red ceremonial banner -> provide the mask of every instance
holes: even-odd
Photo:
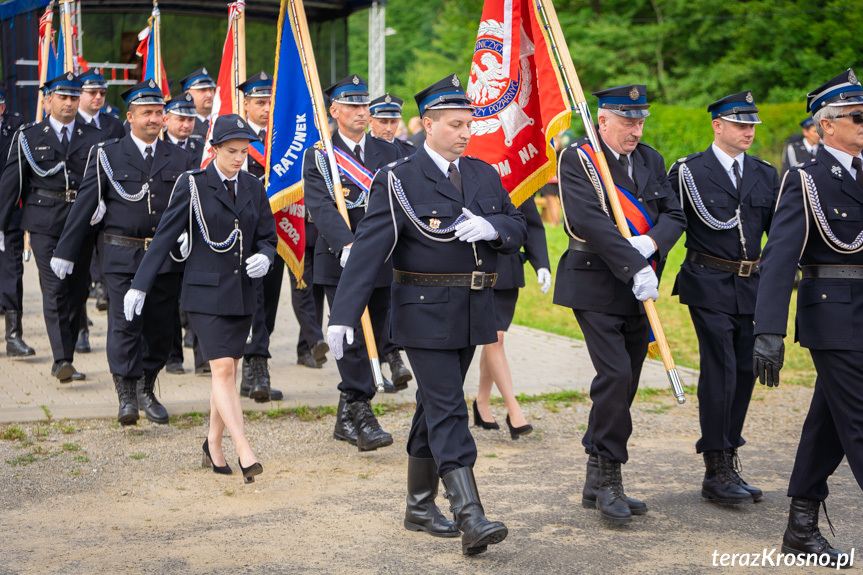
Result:
[[[486,0],[478,32],[466,95],[474,102],[475,110],[471,129],[472,135],[466,153],[489,163],[497,170],[515,205],[519,205],[543,186],[556,171],[556,155],[550,143],[552,137],[569,127],[572,110],[568,102],[563,82],[551,49],[552,43],[539,15],[537,5],[531,0]]]

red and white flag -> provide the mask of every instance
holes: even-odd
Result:
[[[238,49],[235,28],[236,18],[240,11],[244,9],[244,1],[230,3],[228,20],[229,24],[222,57],[213,104],[213,112],[211,116],[203,154],[201,168],[205,167],[211,162],[215,155],[209,143],[211,139],[216,117],[223,115],[238,113],[237,84]]]
[[[556,171],[556,155],[550,143],[552,137],[569,127],[572,112],[561,76],[555,61],[548,32],[543,25],[536,3],[531,0],[486,0],[478,32],[466,93],[475,106],[471,140],[465,153],[486,161],[497,170],[515,205],[519,205],[543,186]]]

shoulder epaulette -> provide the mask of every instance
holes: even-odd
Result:
[[[641,141],[640,140],[637,144],[637,146],[642,146],[647,148],[658,154],[659,154],[658,150],[657,150],[648,144],[645,143]]]
[[[404,164],[411,161],[412,156],[406,156],[402,158],[401,158],[390,163],[385,167],[392,169],[396,167]]]
[[[415,147],[414,143],[409,140],[401,140],[402,143],[411,147]]]
[[[206,169],[204,168],[199,168],[190,170],[184,173],[192,174],[195,174],[204,173]]]
[[[698,157],[702,155],[703,153],[704,152],[700,151],[688,155],[677,160],[677,163],[684,163],[690,160]]]
[[[581,136],[583,137],[579,138],[573,142],[570,146],[576,148],[581,146],[589,142],[589,138],[586,136]]]
[[[121,138],[115,138],[101,142],[100,142],[96,145],[99,147],[103,147],[120,142]]]
[[[768,166],[773,167],[773,165],[769,162],[759,157],[752,155],[750,155],[751,158],[759,162]]]

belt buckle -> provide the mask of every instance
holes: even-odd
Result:
[[[752,261],[740,261],[739,264],[738,277],[750,277],[756,262]]]
[[[65,201],[71,203],[75,202],[75,201],[77,197],[77,190],[66,190],[65,193]]]
[[[145,252],[148,250],[149,246],[152,241],[152,238],[144,238],[143,242],[144,242],[143,248]]]
[[[470,286],[471,290],[477,290],[479,291],[484,289],[484,279],[487,273],[480,271],[473,271],[471,274],[471,282]]]

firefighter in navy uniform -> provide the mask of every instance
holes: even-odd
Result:
[[[686,242],[687,252],[672,293],[680,296],[680,302],[688,306],[699,342],[700,372],[698,387],[699,411],[702,435],[696,443],[696,452],[703,454],[706,470],[702,486],[702,497],[723,504],[736,504],[763,499],[761,490],[746,483],[736,469],[737,451],[745,442],[741,435],[755,380],[752,369],[753,317],[759,278],[758,266],[762,237],[769,229],[779,190],[778,174],[772,165],[746,152],[754,140],[756,124],[761,123],[752,93],[747,91],[725,97],[708,106],[715,138],[708,149],[680,159],[671,168],[668,178],[679,197],[687,219]]]
[[[782,172],[783,176],[790,168],[798,164],[807,162],[817,155],[817,151],[820,145],[820,137],[817,132],[813,118],[810,116],[800,123],[802,133],[793,135],[786,143],[782,158]]]
[[[122,122],[115,116],[102,111],[104,106],[107,89],[107,83],[99,68],[92,68],[80,74],[79,78],[83,84],[78,112],[80,122],[94,125],[102,131],[100,142],[104,142],[123,137],[126,133]],[[94,287],[94,293],[96,301],[96,308],[101,311],[107,310],[107,296],[102,272],[103,234],[101,225],[97,229],[94,253],[90,265],[90,279]],[[89,323],[85,304],[75,350],[80,353],[86,353],[90,351],[89,333]]]
[[[314,283],[322,285],[331,307],[344,266],[348,259],[356,227],[365,214],[367,193],[340,171],[342,187],[350,219],[350,227],[346,224],[338,210],[321,170],[329,174],[329,166],[324,152],[315,146],[304,153],[303,176],[305,204],[320,232],[315,247]],[[357,75],[352,75],[327,88],[325,92],[332,102],[330,112],[339,126],[332,138],[332,145],[360,167],[351,164],[355,177],[371,174],[399,157],[397,149],[391,144],[365,134],[368,123],[369,97],[366,82]],[[361,450],[372,450],[392,444],[392,436],[381,428],[371,409],[370,402],[376,391],[364,342],[360,336],[353,344],[346,347],[344,357],[336,363],[341,377],[338,388],[341,392],[333,438],[355,445]],[[390,269],[381,269],[371,298],[367,301],[374,333],[379,342],[386,340],[391,349],[378,345],[381,356],[397,348],[389,339],[390,294],[391,274]]]
[[[378,138],[383,139],[395,145],[403,157],[411,156],[418,150],[412,142],[395,138],[402,116],[403,100],[386,93],[385,95],[370,101],[370,130],[372,135]]]
[[[514,254],[526,240],[525,216],[512,205],[496,171],[483,161],[461,156],[469,141],[473,109],[456,75],[452,74],[415,96],[427,135],[426,142],[416,154],[389,165],[375,176],[368,213],[357,228],[355,245],[336,294],[327,332],[328,341],[336,359],[342,354],[342,339],[362,336],[355,332],[364,306],[376,286],[380,269],[389,270],[388,257],[392,259],[392,325],[394,337],[405,349],[417,377],[417,405],[407,445],[409,457],[407,507],[404,522],[405,528],[444,537],[457,537],[461,530],[463,553],[476,554],[503,540],[508,532],[504,523],[486,520],[472,468],[478,455],[470,430],[463,385],[476,346],[497,341],[493,289],[497,254]],[[434,503],[441,477],[456,524],[447,521]]]
[[[845,457],[859,486],[863,486],[863,350],[863,165],[863,88],[851,68],[808,94],[807,104],[823,143],[814,159],[792,168],[785,178],[763,257],[755,316],[754,369],[762,384],[779,385],[779,371],[783,364],[788,309],[798,265],[802,276],[797,292],[796,342],[810,351],[817,374],[812,401],[803,427],[787,494],[791,499],[788,524],[783,539],[782,552],[797,555],[812,554],[827,555],[834,566],[843,554],[826,542],[818,527],[819,509],[829,495],[827,481]]]
[[[158,138],[163,126],[164,102],[160,88],[151,80],[137,84],[122,94],[128,108],[127,117],[132,132],[120,139],[99,145],[92,154],[78,198],[69,216],[51,262],[55,274],[62,280],[70,269],[84,237],[88,234],[97,210],[103,211],[104,249],[103,269],[109,294],[108,334],[106,348],[109,366],[119,399],[118,421],[124,425],[135,424],[141,408],[149,420],[161,424],[168,423],[168,412],[155,396],[154,387],[158,373],[165,365],[172,340],[165,336],[173,330],[183,268],[182,264],[170,259],[163,265],[148,295],[142,316],[129,323],[124,316],[124,298],[170,199],[175,182],[182,173],[194,167],[191,156],[179,152],[176,146]]]
[[[13,143],[0,184],[0,249],[19,201],[23,202],[22,228],[30,232],[31,245],[38,269],[43,299],[43,314],[54,360],[50,374],[63,383],[86,378],[73,367],[75,346],[82,318],[81,311],[88,295],[89,279],[89,264],[92,257],[95,234],[91,232],[86,235],[73,259],[75,271],[62,281],[51,272],[50,261],[69,212],[75,201],[91,148],[101,140],[102,132],[97,128],[76,120],[82,83],[73,73],[67,73],[47,82],[45,87],[51,98],[51,114],[42,121],[20,129]]]
[[[32,356],[36,351],[23,340],[22,316],[23,312],[23,271],[24,232],[20,225],[23,211],[16,206],[7,225],[5,240],[6,249],[0,253],[0,306],[5,314],[6,334],[6,355],[12,357]],[[18,113],[9,113],[6,107],[6,91],[0,88],[0,153],[3,157],[0,161],[0,176],[6,163],[16,131],[21,127],[23,120]]]
[[[629,522],[633,514],[647,513],[646,503],[625,496],[620,467],[628,461],[627,443],[632,431],[630,407],[637,391],[641,370],[648,348],[650,334],[649,323],[641,301],[658,298],[658,282],[665,259],[685,228],[685,216],[667,179],[664,160],[656,150],[640,142],[645,118],[649,116],[645,85],[631,85],[612,88],[594,93],[599,99],[598,134],[615,185],[628,192],[647,229],[644,234],[624,239],[612,218],[609,201],[598,202],[599,192],[591,179],[592,151],[586,137],[580,139],[561,152],[558,173],[564,219],[570,239],[569,248],[559,262],[553,303],[571,308],[582,331],[597,375],[592,382],[590,394],[593,404],[582,443],[588,456],[587,474],[583,492],[583,506],[600,510],[602,518],[612,522]]]
[[[192,95],[196,108],[196,116],[193,134],[204,140],[207,136],[210,124],[216,87],[215,83],[209,75],[205,67],[191,73],[180,81],[183,92],[188,92]]]
[[[251,332],[251,340],[246,346],[243,360],[240,396],[250,397],[257,402],[277,401],[283,399],[283,393],[279,390],[271,388],[268,360],[271,356],[269,349],[271,333],[274,329],[285,264],[282,258],[277,253],[274,257],[273,268],[264,277],[255,280],[258,304],[254,313]],[[265,143],[269,117],[273,80],[266,72],[261,71],[236,87],[243,92],[248,125],[252,133],[256,135],[261,142]],[[247,162],[248,172],[265,182],[265,167],[262,162],[253,157],[251,147]]]

